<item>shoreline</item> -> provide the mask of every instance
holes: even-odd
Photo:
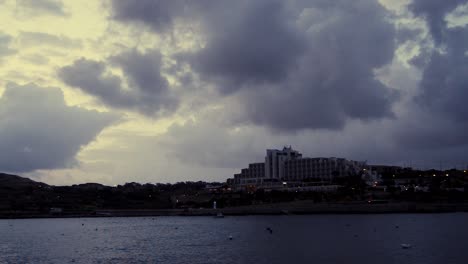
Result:
[[[225,208],[213,209],[128,209],[108,209],[98,210],[91,212],[67,212],[51,214],[27,211],[5,212],[0,212],[0,219],[22,219],[45,218],[78,218],[111,217],[138,217],[183,216],[215,216],[218,212],[226,216],[272,215],[301,215],[324,214],[384,214],[427,213],[443,213],[468,212],[468,204],[450,204],[432,203],[428,204],[420,203],[399,203],[377,204],[368,204],[362,203],[358,204],[334,203],[313,203],[301,201],[303,202],[284,203],[278,204],[267,204]]]

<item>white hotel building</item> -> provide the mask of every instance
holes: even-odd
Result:
[[[265,162],[249,164],[248,168],[242,169],[240,173],[234,175],[234,179],[231,181],[236,189],[243,189],[247,187],[252,187],[257,188],[282,185],[284,181],[289,185],[295,183],[300,183],[309,181],[313,181],[325,183],[330,183],[333,178],[340,177],[345,177],[351,175],[355,175],[361,172],[366,165],[365,162],[352,161],[341,158],[303,158],[301,153],[289,147],[285,147],[281,150],[273,149],[268,149],[266,152]]]

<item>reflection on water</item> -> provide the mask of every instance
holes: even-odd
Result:
[[[468,255],[468,214],[464,213],[438,214],[346,215],[274,216],[258,216],[228,217],[221,219],[209,217],[100,218],[55,219],[0,220],[0,263],[360,263],[467,263]],[[401,243],[412,244],[412,249],[401,249]]]

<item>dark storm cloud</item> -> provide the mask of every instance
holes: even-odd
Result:
[[[154,30],[159,31],[163,31],[170,27],[177,16],[180,15],[186,1],[182,0],[161,1],[157,0],[139,0],[139,2],[123,0],[112,0],[113,8],[113,18],[121,21],[140,22],[149,25]]]
[[[417,100],[421,105],[429,110],[446,114],[446,118],[450,118],[457,122],[468,122],[468,109],[466,100],[468,97],[468,57],[464,55],[464,50],[457,51],[452,49],[452,43],[447,43],[449,47],[447,53],[443,54],[435,52],[431,55],[429,63],[423,73],[423,78],[420,85],[422,91]],[[468,30],[459,30],[464,32],[457,33],[451,32],[448,34],[460,34],[455,41],[462,43],[468,43]]]
[[[121,89],[121,79],[117,76],[109,74],[106,74],[106,67],[105,63],[82,58],[75,61],[72,65],[63,67],[59,70],[58,75],[65,83],[73,87],[77,87],[88,93],[92,94],[100,99],[105,103],[112,105],[127,106],[132,103],[126,102],[130,99],[126,99],[126,92]]]
[[[199,52],[189,59],[193,69],[202,75],[206,80],[216,82],[219,90],[224,94],[230,94],[240,89],[245,85],[251,85],[267,83],[276,83],[286,78],[291,68],[295,67],[298,58],[304,51],[307,44],[305,37],[294,24],[294,18],[288,16],[284,1],[256,1],[233,7],[241,10],[237,16],[213,16],[210,22],[206,23],[207,31],[207,45]]]
[[[18,7],[27,9],[30,13],[36,16],[46,14],[61,16],[65,16],[67,15],[64,9],[64,6],[62,2],[58,0],[17,0],[17,5]]]
[[[468,122],[454,123],[453,120],[447,119],[446,116],[434,112],[430,114],[409,115],[411,117],[403,121],[400,127],[396,132],[397,142],[409,149],[414,148],[424,150],[440,150],[458,147],[463,147],[467,150],[468,138],[466,132],[468,129]]]
[[[246,102],[247,113],[252,121],[270,126],[275,129],[284,130],[312,128],[326,128],[335,129],[342,128],[347,119],[371,120],[394,116],[391,110],[392,102],[397,99],[397,94],[375,78],[373,70],[391,62],[395,47],[394,40],[395,32],[394,27],[384,20],[386,12],[382,7],[372,1],[343,1],[341,5],[320,3],[310,15],[304,14],[307,42],[307,50],[300,58],[298,63],[289,74],[287,79],[269,87],[251,88],[241,99]]]
[[[150,94],[154,93],[157,94],[165,94],[169,93],[167,80],[160,74],[162,61],[162,57],[159,51],[155,50],[142,54],[134,49],[111,58],[111,61],[122,68],[130,82],[130,86],[138,88],[139,92]]]
[[[433,37],[437,48],[426,54],[427,65],[424,69],[422,79],[420,83],[421,95],[415,98],[421,105],[430,111],[445,114],[447,119],[448,118],[458,122],[468,122],[468,111],[465,100],[468,96],[468,63],[468,57],[465,55],[468,50],[466,43],[468,43],[468,26],[448,28],[445,18],[448,13],[456,8],[459,4],[468,3],[468,1],[451,1],[414,1],[412,5],[412,10],[417,14],[425,14],[427,22]]]
[[[120,108],[135,109],[144,114],[150,115],[159,114],[163,114],[174,111],[177,107],[178,101],[168,88],[167,80],[160,74],[161,66],[161,54],[156,51],[149,51],[143,54],[135,50],[132,50],[110,58],[111,62],[121,67],[127,80],[130,89],[124,89],[123,80],[119,77],[106,72],[106,63],[90,60],[82,58],[76,61],[71,65],[61,68],[58,73],[59,77],[67,84],[73,87],[76,87],[100,99],[103,103],[112,107]]]
[[[413,99],[415,111],[421,111],[421,114],[411,114],[410,122],[407,121],[396,135],[399,142],[406,146],[424,149],[430,148],[439,150],[466,147],[468,143],[468,136],[465,132],[468,128],[468,112],[466,100],[468,96],[468,58],[465,54],[468,49],[466,45],[468,41],[468,27],[448,27],[445,19],[446,15],[455,9],[459,4],[468,3],[468,1],[413,1],[409,8],[416,14],[424,16],[436,48],[430,49],[426,48],[415,60],[424,62],[416,65],[422,68],[422,78],[419,84],[419,94]]]
[[[137,22],[160,34],[175,33],[174,26],[185,25],[201,35],[203,40],[200,51],[175,55],[178,64],[187,63],[206,85],[217,87],[225,110],[210,116],[199,115],[196,122],[174,125],[160,140],[168,155],[184,163],[226,168],[243,166],[252,161],[262,161],[264,148],[279,147],[283,144],[291,144],[311,156],[342,156],[358,160],[369,160],[373,163],[408,164],[411,160],[419,166],[438,167],[440,161],[465,161],[468,150],[468,138],[465,132],[468,128],[468,110],[463,108],[467,84],[466,27],[448,28],[445,16],[459,5],[468,1],[415,0],[408,9],[427,21],[436,49],[432,49],[432,40],[425,37],[425,30],[409,29],[382,7],[377,0],[372,0],[225,1],[144,1],[133,3],[113,0],[114,19],[124,23]],[[394,58],[395,48],[407,41],[409,47],[419,43],[421,54],[411,62],[418,62],[418,69],[399,63],[407,58]],[[374,72],[383,67],[383,71],[390,70],[391,74],[378,73],[388,86],[377,79]],[[274,133],[267,127],[284,133]],[[419,70],[423,72],[419,83]],[[398,93],[388,87],[398,88]]]
[[[75,162],[75,157],[79,150],[90,142],[107,126],[117,119],[114,115],[96,112],[66,105],[61,90],[54,88],[42,88],[31,84],[23,86],[9,84],[0,100],[0,171],[15,172],[27,172],[39,169],[53,169],[69,167]]]
[[[378,2],[369,0],[351,1],[260,1],[203,1],[199,2],[147,1],[131,3],[113,0],[114,18],[125,23],[129,21],[145,23],[157,32],[166,32],[178,18],[188,18],[201,24],[201,31],[207,43],[200,51],[178,55],[179,62],[188,62],[204,81],[215,84],[221,95],[236,95],[245,109],[245,121],[259,123],[277,130],[292,130],[312,128],[340,129],[350,119],[372,120],[393,116],[391,108],[397,97],[395,93],[375,78],[374,70],[391,62],[395,48],[395,28],[386,18],[388,12]]]
[[[233,93],[247,83],[255,83],[273,81],[277,81],[283,78],[305,46],[305,38],[294,25],[295,21],[286,10],[285,2],[276,0],[246,1],[214,1],[210,0],[202,1],[163,1],[147,0],[136,3],[125,1],[113,0],[114,18],[121,21],[141,22],[148,25],[157,32],[164,32],[171,28],[176,19],[193,19],[203,23],[203,33],[207,39],[207,46],[197,54],[184,54],[187,58],[177,57],[184,60],[189,60],[193,68],[202,74],[204,78],[210,81],[218,82],[218,87],[222,93]]]

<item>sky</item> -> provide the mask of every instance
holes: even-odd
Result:
[[[466,168],[468,164],[468,0],[238,0],[135,0],[0,0],[0,171],[17,174],[55,185],[95,182],[111,185],[133,182],[224,181],[249,163],[263,161],[266,149],[290,145],[309,157],[341,157],[376,164],[384,164],[422,168]]]

